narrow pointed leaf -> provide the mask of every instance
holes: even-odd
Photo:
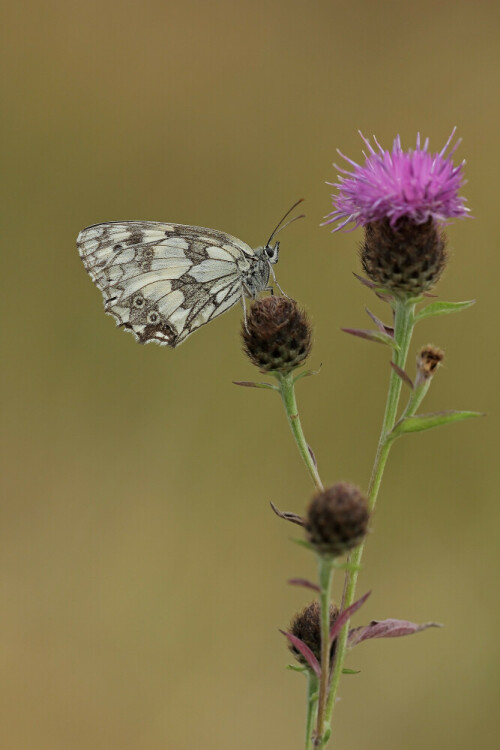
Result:
[[[404,383],[412,390],[414,390],[414,384],[412,380],[406,372],[406,371],[401,368],[392,361],[390,364],[392,368]]]
[[[293,671],[301,673],[305,673],[308,672],[307,667],[303,666],[288,664],[286,667],[287,670]]]
[[[316,550],[315,549],[311,543],[304,539],[296,538],[290,538],[290,541],[309,550],[314,552]]]
[[[387,304],[392,304],[394,297],[393,295],[386,291],[380,290],[382,291],[375,291],[376,296],[384,302],[389,303]]]
[[[364,329],[342,328],[340,329],[344,332],[370,341],[387,345],[396,350],[400,349],[399,348],[392,336],[389,335],[380,331],[375,331]]]
[[[266,389],[279,390],[276,386],[266,383],[259,383],[248,381],[233,381],[233,384],[240,386],[247,387],[262,388]]]
[[[288,632],[281,630],[279,631],[286,636],[291,643],[301,654],[318,677],[320,677],[321,673],[320,665],[316,657],[311,650],[302,640]]]
[[[428,430],[436,427],[464,420],[473,417],[484,416],[482,413],[473,411],[443,411],[434,413],[422,414],[404,418],[397,423],[390,434],[390,438],[395,438],[404,434]]]
[[[345,668],[342,669],[342,674],[358,674],[362,671],[360,670],[356,670]]]
[[[321,590],[319,586],[306,579],[298,578],[290,579],[289,578],[288,583],[292,585],[302,586],[306,588],[311,589],[315,591],[320,592]]]
[[[364,603],[371,594],[371,590],[341,613],[330,630],[330,642],[332,642],[338,635],[344,625],[350,618]]]
[[[414,320],[417,322],[426,318],[436,316],[449,314],[461,311],[470,307],[475,304],[475,300],[468,300],[470,301],[456,302],[450,302],[440,301],[431,303],[417,313]]]
[[[370,289],[377,289],[378,287],[375,283],[353,272],[354,277],[362,284]]]
[[[314,376],[319,374],[322,366],[322,364],[320,364],[319,368],[316,370],[308,370],[300,373],[296,376],[294,377],[293,382],[295,383],[302,378],[310,376]]]
[[[274,504],[275,503],[270,502],[271,507],[277,516],[283,519],[299,525],[304,527],[305,521],[299,515],[289,512],[283,512],[278,509]]]
[[[312,449],[308,444],[307,447],[307,448],[315,467],[317,468],[317,461],[314,453]]]
[[[366,312],[375,324],[380,331],[394,337],[394,327],[386,325],[366,307],[365,308]]]
[[[433,622],[418,624],[409,621],[394,619],[388,619],[381,621],[372,620],[368,625],[353,629],[349,632],[348,643],[349,649],[365,640],[376,638],[389,638],[407,636],[427,629],[433,627],[443,627],[440,624]]]

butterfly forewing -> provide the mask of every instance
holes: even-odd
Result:
[[[195,330],[235,305],[250,288],[252,295],[266,287],[268,276],[268,262],[260,251],[254,251],[245,243],[225,233],[211,229],[186,225],[140,221],[102,223],[86,228],[79,235],[77,245],[86,270],[103,295],[106,312],[114,316],[118,325],[130,330],[141,343],[154,342],[176,347]]]

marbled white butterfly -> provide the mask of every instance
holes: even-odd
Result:
[[[279,243],[270,244],[284,219],[302,201],[298,201],[285,215],[272,234],[265,246],[253,249],[240,240],[217,230],[187,225],[146,221],[110,222],[91,226],[79,232],[77,246],[86,270],[103,295],[105,312],[114,316],[118,326],[130,331],[140,343],[156,342],[161,345],[177,346],[199,327],[209,322],[241,300],[245,311],[245,296],[254,299],[267,288],[270,274],[277,285],[272,265],[278,261]]]

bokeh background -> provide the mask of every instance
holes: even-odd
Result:
[[[463,140],[456,157],[467,159],[465,192],[475,218],[449,227],[451,263],[437,291],[442,299],[477,299],[477,306],[460,315],[422,322],[412,348],[431,342],[446,349],[447,358],[427,398],[426,409],[473,408],[489,417],[406,438],[392,452],[358,590],[374,592],[354,623],[392,616],[447,625],[411,638],[365,643],[351,654],[348,665],[362,674],[344,679],[335,718],[336,748],[493,748],[495,744],[497,641],[495,567],[498,471],[498,22],[498,4],[485,1],[401,2],[267,0],[26,2],[4,6],[2,22],[2,338],[2,447],[0,743],[3,750],[211,750],[302,747],[305,680],[285,669],[289,657],[279,630],[310,599],[306,590],[286,586],[287,577],[315,575],[313,558],[288,540],[294,531],[270,513],[269,502],[301,514],[312,490],[291,439],[278,398],[268,392],[236,388],[230,381],[257,377],[239,349],[240,310],[236,308],[174,350],[139,345],[103,313],[100,294],[85,273],[75,247],[75,235],[87,224],[120,219],[169,220],[223,229],[255,246],[263,242],[292,202],[304,196],[307,218],[284,231],[278,276],[282,287],[306,306],[315,324],[315,347],[309,364],[322,374],[301,382],[298,393],[303,422],[326,483],[345,478],[366,488],[380,426],[389,370],[386,349],[346,336],[339,328],[366,325],[365,304],[382,316],[386,308],[354,279],[360,232],[332,235],[318,224],[329,209],[336,148],[360,160],[358,128],[389,146],[397,132],[409,147],[419,131],[440,151],[454,124]]]

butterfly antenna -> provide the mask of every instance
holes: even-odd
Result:
[[[268,248],[272,240],[280,231],[296,220],[305,217],[304,213],[291,219],[282,226],[283,222],[286,218],[304,199],[302,198],[293,204],[291,208],[287,211],[278,224],[270,236],[266,244]]]

